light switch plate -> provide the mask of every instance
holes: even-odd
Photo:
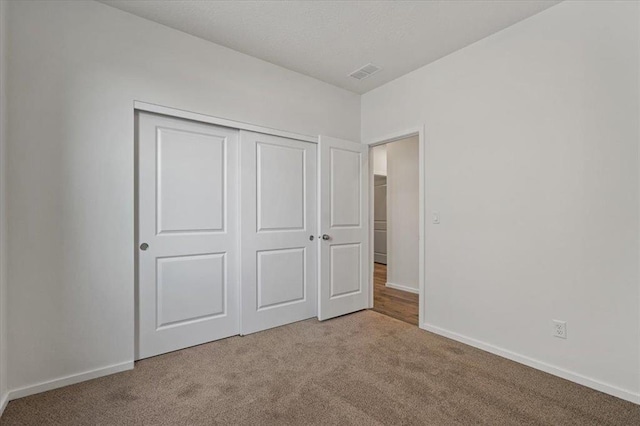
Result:
[[[440,224],[440,213],[436,211],[435,210],[432,214],[432,223],[435,224]]]

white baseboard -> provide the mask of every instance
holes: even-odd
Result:
[[[423,322],[421,328],[428,331],[451,339],[519,363],[545,372],[579,384],[616,397],[632,402],[636,404],[640,404],[640,393],[635,393],[585,376],[578,373],[572,372],[520,354],[505,349],[435,326]]]
[[[374,253],[374,263],[378,263],[382,264],[387,265],[387,258],[386,254]]]
[[[108,375],[124,371],[133,369],[134,365],[134,361],[129,361],[122,363],[113,365],[85,372],[67,376],[37,384],[16,389],[9,391],[7,399],[10,401],[27,396],[70,385]]]
[[[6,407],[9,400],[8,395],[8,393],[6,393],[0,397],[0,417],[1,417]]]
[[[393,288],[399,290],[408,292],[416,294],[419,294],[419,289],[418,289],[411,287],[405,285],[388,282],[384,285],[387,287]]]

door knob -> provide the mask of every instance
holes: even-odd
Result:
[[[326,240],[330,240],[330,236],[327,234],[323,234],[322,237],[322,239],[326,241]]]
[[[149,245],[147,243],[143,243],[140,245],[140,249],[144,251],[148,249]]]
[[[314,235],[310,235],[309,238],[310,241],[313,241],[314,239]]]

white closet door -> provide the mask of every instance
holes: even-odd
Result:
[[[237,155],[238,131],[211,125],[146,113],[138,113],[138,294],[136,360],[238,334],[239,326],[237,263]]]
[[[256,133],[241,131],[242,250],[242,304],[241,333],[246,334],[317,316],[317,314],[316,154],[316,144]]]
[[[369,259],[368,240],[369,236],[368,191],[368,146],[358,143],[322,136],[319,141],[320,171],[320,226],[322,237],[320,252],[320,282],[318,319],[322,320],[364,309],[369,308]]]

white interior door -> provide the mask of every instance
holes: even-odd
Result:
[[[138,113],[138,302],[137,323],[136,360],[238,334],[239,330],[237,264],[237,153],[238,131],[221,127],[148,113]]]
[[[242,231],[241,245],[242,257],[242,300],[241,333],[246,334],[317,316],[317,278],[316,149],[316,144],[241,130],[241,155]]]
[[[369,308],[369,259],[368,240],[369,236],[368,189],[368,145],[322,136],[319,140],[320,176],[319,198],[320,202],[320,231],[323,235],[320,244],[320,256],[319,303],[318,318],[322,320],[364,309]]]

